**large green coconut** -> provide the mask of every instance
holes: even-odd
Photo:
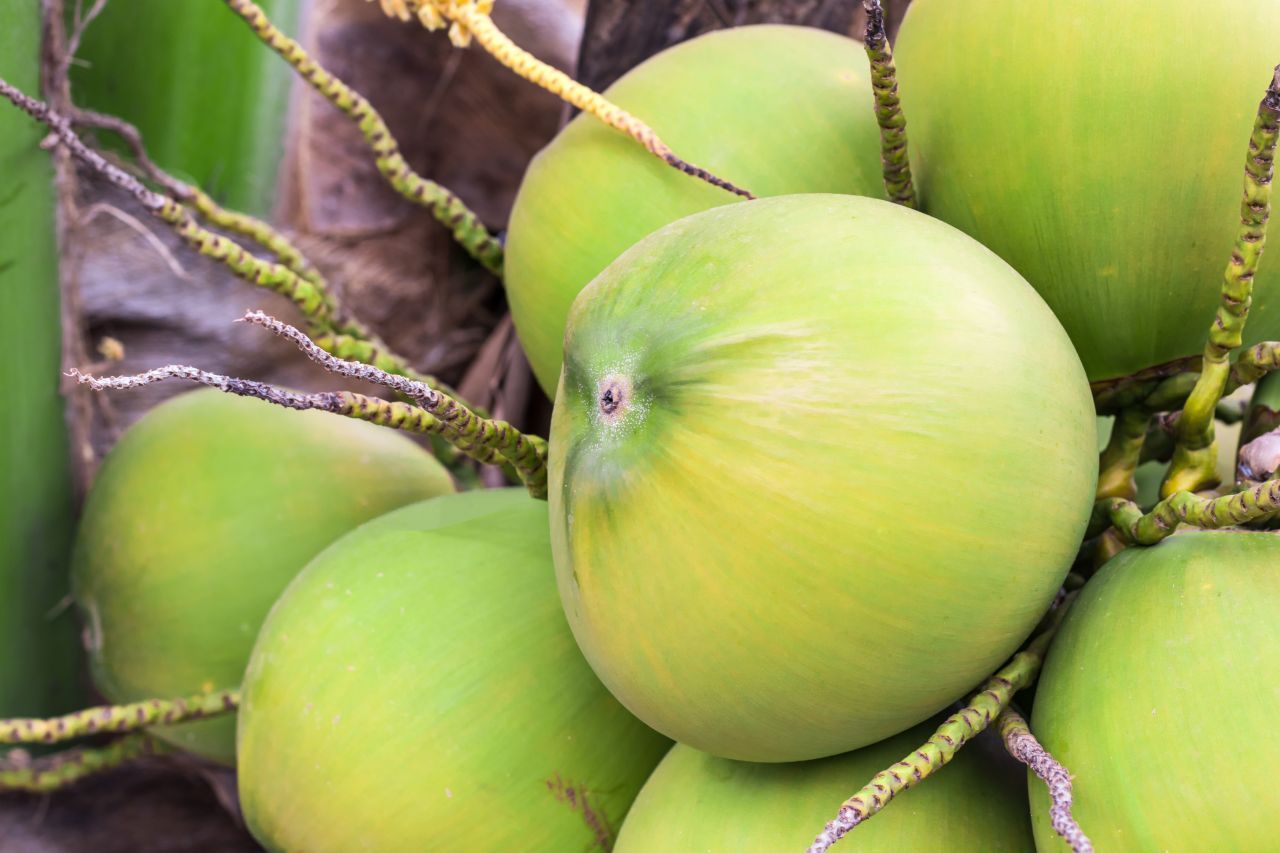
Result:
[[[617,853],[668,853],[672,851],[733,851],[737,853],[769,853],[804,850],[851,793],[927,741],[939,720],[935,720],[889,739],[844,755],[794,764],[759,764],[716,758],[679,744],[671,750],[641,790],[619,836]],[[964,748],[950,764],[916,787],[901,794],[875,818],[853,829],[835,850],[868,852],[909,851],[916,853],[1014,853],[1034,848],[1021,774],[993,735],[985,735]],[[1031,795],[1048,797],[1043,785]]]
[[[258,629],[275,599],[304,565],[335,539],[365,521],[406,504],[454,490],[440,463],[404,437],[374,426],[317,412],[293,412],[209,390],[184,394],[152,410],[123,436],[106,458],[87,501],[75,545],[72,589],[83,615],[94,680],[103,693],[114,702],[190,695],[239,685]],[[225,718],[157,730],[157,734],[186,749],[228,764],[234,760],[234,720]]]
[[[552,536],[562,600],[577,639],[602,681],[641,719],[680,742],[725,758],[791,762],[844,752],[885,738],[929,717],[973,687],[1015,650],[1047,608],[1074,556],[1090,510],[1096,474],[1095,418],[1085,376],[1066,334],[1034,291],[996,256],[948,225],[886,202],[849,196],[807,195],[752,201],[695,214],[656,233],[626,252],[581,295],[568,324],[565,364],[552,423],[550,454]]]
[[[1252,123],[1280,53],[1280,4],[1270,0],[1072,0],[1063,3],[1016,0],[915,0],[902,26],[895,54],[923,209],[974,236],[1010,263],[1040,292],[1071,335],[1091,380],[1117,377],[1201,351],[1239,224],[1243,170]],[[1263,260],[1246,340],[1280,338],[1280,267]]]
[[[412,505],[368,524],[326,549],[291,585],[264,625],[248,669],[239,732],[240,797],[248,824],[261,843],[276,850],[607,850],[628,806],[670,743],[640,723],[610,696],[581,657],[559,607],[551,559],[546,505],[516,491],[467,493]]]
[[[1273,776],[1280,752],[1274,729],[1280,698],[1280,539],[1275,534],[1231,531],[1181,533],[1153,547],[1128,549],[1110,561],[1086,586],[1050,649],[1037,691],[1032,726],[1040,741],[1073,773],[1075,817],[1100,850],[1245,851],[1275,850],[1278,801]],[[1038,850],[1066,850],[1049,826],[1047,799],[1032,796]]]
[[[807,27],[753,26],[710,33],[660,53],[627,74],[607,90],[607,97],[647,121],[679,155],[761,196],[820,191],[884,197],[867,57],[861,45],[845,37]],[[676,171],[628,138],[584,114],[571,122],[529,166],[511,214],[505,266],[505,283],[516,327],[539,382],[549,394],[555,390],[561,363],[566,316],[577,293],[623,251],[653,230],[689,214],[737,200],[733,195]]]

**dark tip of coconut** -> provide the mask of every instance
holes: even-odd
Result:
[[[631,385],[629,380],[624,376],[613,374],[601,379],[597,387],[597,404],[599,412],[605,421],[609,423],[616,422],[622,415],[630,403],[631,393]]]

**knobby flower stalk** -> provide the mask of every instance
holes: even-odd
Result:
[[[101,747],[82,747],[66,750],[50,756],[34,759],[21,750],[14,750],[0,760],[0,791],[20,791],[45,793],[60,789],[91,775],[115,768],[138,759],[167,752],[169,748],[144,733],[134,733]]]
[[[1280,510],[1280,479],[1272,479],[1231,494],[1215,497],[1206,497],[1182,490],[1162,500],[1146,514],[1134,501],[1118,498],[1110,498],[1096,503],[1088,535],[1097,535],[1111,524],[1129,544],[1154,545],[1171,535],[1181,523],[1205,529],[1217,529],[1245,524],[1263,519]]]
[[[913,209],[918,208],[910,167],[905,118],[901,106],[893,54],[887,36],[881,0],[864,0],[863,5],[867,15],[864,43],[870,66],[877,122],[880,128],[881,154],[885,188],[890,200]]]
[[[122,705],[93,707],[62,716],[47,719],[29,718],[0,719],[0,743],[10,744],[31,743],[48,744],[96,734],[130,732],[156,725],[169,725],[224,715],[235,711],[240,703],[239,689],[229,689],[171,700],[153,699]]]
[[[494,24],[490,16],[494,0],[379,0],[383,12],[406,22],[416,17],[429,31],[449,27],[449,38],[456,47],[467,47],[473,40],[501,64],[524,79],[550,92],[573,106],[637,141],[649,152],[683,173],[746,199],[756,198],[751,192],[681,158],[660,138],[656,131],[640,119],[561,71],[543,62],[517,45]]]
[[[450,230],[455,239],[470,255],[495,274],[501,276],[503,265],[503,249],[499,240],[487,230],[476,214],[448,189],[417,174],[401,154],[399,145],[381,116],[365,98],[323,67],[296,41],[280,31],[257,5],[249,0],[225,0],[227,6],[248,24],[258,38],[289,63],[312,88],[356,123],[373,153],[378,169],[397,192],[411,201],[428,209],[436,219]]]
[[[87,146],[71,128],[69,120],[42,102],[26,95],[0,79],[0,93],[35,119],[48,126],[59,140],[74,156],[130,195],[150,213],[170,225],[178,236],[204,256],[220,261],[241,278],[286,296],[300,309],[310,324],[317,328],[337,328],[341,325],[336,300],[326,290],[299,276],[282,264],[263,261],[232,240],[202,228],[184,206],[170,197],[147,188],[137,178],[106,160],[102,155]]]
[[[997,719],[997,726],[1008,753],[1032,770],[1047,786],[1051,799],[1050,813],[1051,824],[1056,833],[1065,840],[1074,853],[1093,853],[1093,844],[1072,815],[1073,794],[1070,774],[1043,746],[1032,733],[1025,719],[1013,708],[1006,708]]]
[[[162,169],[149,157],[141,133],[136,126],[116,116],[75,108],[69,114],[73,125],[108,130],[123,139],[130,149],[134,162],[146,177],[174,199],[188,206],[206,221],[218,228],[251,240],[273,254],[281,264],[322,289],[327,289],[327,285],[318,271],[298,247],[266,222],[244,213],[224,209],[199,187],[180,180]]]
[[[1259,107],[1250,140],[1244,173],[1244,191],[1241,206],[1241,223],[1235,246],[1225,272],[1220,301],[1204,350],[1200,374],[1182,409],[1173,457],[1160,492],[1166,499],[1180,492],[1194,492],[1217,484],[1216,468],[1217,448],[1214,433],[1214,411],[1227,386],[1231,371],[1228,356],[1240,345],[1252,298],[1252,285],[1265,244],[1277,140],[1280,136],[1280,69],[1279,65]]]
[[[436,380],[413,369],[403,357],[397,355],[366,327],[345,310],[319,274],[302,274],[295,269],[296,262],[270,262],[257,257],[234,240],[202,227],[183,204],[168,196],[150,189],[133,175],[107,161],[102,155],[85,144],[74,131],[69,120],[42,102],[26,95],[0,78],[0,94],[37,120],[48,126],[59,141],[80,161],[129,194],[147,211],[166,224],[186,243],[201,255],[216,260],[245,282],[282,294],[295,304],[318,339],[347,353],[376,353],[380,366],[384,369],[442,389],[448,388]]]
[[[324,351],[299,330],[259,312],[250,312],[242,319],[265,328],[293,343],[308,357],[332,373],[373,383],[403,395],[415,403],[393,402],[353,392],[294,393],[263,383],[214,374],[185,365],[171,365],[131,376],[97,378],[74,370],[68,375],[96,390],[135,388],[170,379],[182,379],[292,409],[303,410],[315,409],[416,433],[439,436],[468,457],[484,464],[510,464],[534,498],[547,497],[546,440],[521,433],[507,422],[483,418],[456,399],[427,384],[387,372],[371,365],[341,360]]]
[[[922,782],[950,762],[965,744],[984,730],[1008,707],[1014,694],[1033,683],[1039,672],[1049,645],[1077,593],[1073,591],[1063,595],[1057,607],[1050,612],[1041,631],[1001,669],[982,685],[963,707],[947,718],[921,747],[877,775],[840,806],[836,817],[827,824],[808,849],[807,853],[823,853],[855,827],[877,814],[898,794]]]
[[[1108,445],[1101,453],[1099,467],[1100,471],[1096,494],[1097,499],[1116,497],[1133,499],[1137,492],[1134,475],[1140,461],[1151,418],[1150,413],[1139,407],[1132,407],[1122,411],[1116,418]]]

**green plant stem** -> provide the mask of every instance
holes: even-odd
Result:
[[[169,379],[182,379],[217,388],[223,392],[260,399],[283,407],[302,410],[316,409],[416,433],[440,436],[465,455],[484,464],[510,463],[532,496],[545,499],[547,491],[546,441],[540,437],[521,433],[507,422],[483,418],[459,401],[426,384],[386,372],[370,365],[338,359],[321,349],[301,331],[259,312],[250,312],[243,318],[293,342],[303,353],[330,372],[371,382],[403,395],[416,403],[392,402],[352,392],[294,393],[266,384],[219,375],[182,365],[171,365],[132,376],[97,378],[73,370],[69,375],[97,390],[134,388]]]
[[[1137,407],[1122,410],[1117,417],[1107,446],[1100,455],[1099,477],[1096,495],[1098,499],[1109,497],[1121,497],[1133,499],[1137,493],[1134,474],[1138,466],[1151,417],[1147,412]]]
[[[189,206],[208,222],[221,229],[249,239],[271,252],[281,264],[322,289],[327,289],[327,285],[318,271],[298,247],[267,223],[253,216],[223,208],[199,187],[179,180],[156,165],[148,154],[140,131],[133,125],[119,117],[77,108],[70,112],[70,121],[76,125],[108,130],[123,139],[132,153],[133,160],[144,175],[176,200]]]
[[[1078,593],[1073,591],[1066,594],[1057,608],[1049,613],[1040,632],[1001,669],[982,685],[963,707],[946,719],[924,745],[889,768],[879,773],[840,806],[837,817],[830,821],[808,849],[808,853],[823,853],[852,829],[881,811],[897,794],[920,783],[951,761],[966,743],[988,727],[1009,705],[1015,693],[1033,683],[1043,663],[1045,653],[1065,614]]]
[[[324,350],[300,331],[261,312],[250,311],[242,319],[288,340],[309,358],[330,372],[376,384],[394,391],[411,400],[447,427],[440,435],[468,456],[473,450],[490,449],[500,455],[493,463],[509,462],[526,485],[540,497],[545,497],[546,475],[546,441],[540,437],[523,435],[507,422],[487,419],[457,399],[430,385],[384,371],[372,364],[341,360]]]
[[[220,262],[240,279],[283,295],[296,305],[306,320],[309,329],[326,341],[349,346],[352,340],[368,344],[368,351],[377,351],[382,369],[437,387],[442,386],[435,378],[417,372],[401,357],[395,354],[366,327],[347,313],[320,276],[304,277],[284,263],[263,261],[233,240],[202,227],[183,204],[167,196],[149,189],[134,176],[107,161],[102,155],[85,145],[71,127],[69,120],[38,100],[26,95],[0,79],[0,94],[37,120],[47,125],[75,157],[129,194],[154,216],[169,225],[180,238],[200,254]]]
[[[1109,525],[1114,527],[1129,544],[1152,545],[1168,537],[1183,523],[1206,529],[1216,529],[1244,524],[1264,518],[1280,510],[1280,477],[1234,493],[1217,497],[1202,497],[1190,492],[1182,491],[1162,500],[1146,514],[1132,501],[1119,498],[1109,498],[1096,504],[1087,535],[1098,535]]]
[[[913,209],[918,208],[910,167],[905,117],[902,111],[892,50],[887,37],[881,0],[864,0],[863,5],[867,15],[864,43],[870,65],[876,117],[880,130],[882,164],[886,191],[890,200]]]
[[[273,25],[261,8],[249,0],[225,0],[227,6],[247,23],[258,37],[291,65],[308,84],[356,123],[374,154],[377,167],[393,188],[404,197],[430,210],[436,219],[450,229],[456,241],[479,262],[497,275],[502,275],[503,251],[500,241],[486,229],[477,216],[453,192],[415,173],[400,152],[399,145],[382,118],[367,100],[321,66],[294,40],[288,37]]]
[[[289,299],[297,306],[312,327],[318,329],[334,329],[342,327],[336,302],[330,293],[298,275],[282,264],[263,261],[232,240],[201,227],[183,205],[165,195],[148,189],[136,178],[113,164],[83,143],[71,128],[69,120],[38,100],[28,96],[0,80],[0,93],[35,119],[47,125],[74,156],[133,197],[150,213],[170,225],[179,236],[200,254],[218,260],[238,276],[254,284],[277,292]]]
[[[1214,435],[1214,411],[1227,386],[1230,375],[1229,355],[1240,345],[1251,302],[1253,281],[1265,244],[1277,139],[1280,135],[1280,67],[1276,68],[1270,86],[1260,104],[1249,144],[1249,154],[1245,163],[1241,224],[1235,246],[1225,272],[1220,301],[1204,350],[1200,374],[1182,409],[1173,456],[1160,493],[1166,498],[1183,491],[1190,492],[1217,485],[1216,464],[1218,452]]]
[[[55,718],[43,719],[28,718],[0,719],[0,743],[10,744],[29,743],[50,744],[93,734],[130,732],[156,725],[168,725],[235,712],[241,699],[238,688],[170,700],[153,699],[124,705],[93,707]]]
[[[997,726],[1009,754],[1028,767],[1046,784],[1051,797],[1050,818],[1055,832],[1066,841],[1074,853],[1092,853],[1094,846],[1072,815],[1073,794],[1070,774],[1036,739],[1024,718],[1011,707],[1006,707],[997,719]]]
[[[117,767],[140,758],[163,753],[167,748],[161,743],[143,733],[134,733],[102,747],[82,747],[66,750],[34,761],[17,749],[0,760],[0,791],[20,791],[47,793],[67,786],[91,775]]]

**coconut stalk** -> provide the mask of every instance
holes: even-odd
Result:
[[[1050,644],[1077,592],[1067,592],[1047,617],[1041,630],[1001,669],[992,675],[962,707],[946,719],[921,747],[875,776],[841,805],[835,818],[828,822],[808,849],[807,853],[824,853],[853,829],[878,813],[900,793],[924,781],[952,760],[963,746],[996,721],[1009,707],[1015,693],[1033,684],[1040,671]]]
[[[79,698],[78,655],[73,619],[62,605],[68,594],[67,568],[73,518],[67,434],[59,392],[60,346],[59,288],[53,174],[48,155],[40,149],[42,130],[11,109],[0,112],[0,174],[8,178],[0,198],[0,335],[10,348],[11,357],[0,360],[0,385],[6,397],[6,412],[0,420],[0,603],[0,701],[0,714],[44,715],[71,708]],[[39,3],[10,4],[0,31],[0,74],[34,90],[39,85],[42,26]]]
[[[1172,461],[1161,491],[1162,497],[1169,498],[1181,491],[1190,492],[1217,485],[1216,464],[1218,453],[1214,432],[1214,413],[1231,377],[1230,353],[1240,347],[1252,299],[1252,286],[1266,242],[1277,140],[1280,136],[1280,69],[1279,65],[1259,106],[1249,145],[1244,172],[1244,190],[1240,210],[1240,226],[1235,244],[1225,271],[1219,304],[1205,345],[1200,374],[1182,409]]]

